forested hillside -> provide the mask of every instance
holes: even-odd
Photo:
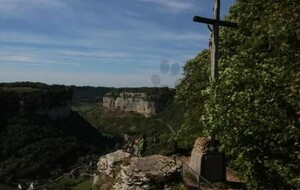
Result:
[[[85,156],[91,154],[99,154],[115,148],[115,144],[121,140],[116,138],[108,137],[104,136],[76,113],[71,111],[67,117],[53,120],[46,115],[37,114],[36,110],[67,106],[71,104],[72,94],[72,89],[65,86],[55,85],[51,86],[39,83],[10,83],[10,84],[0,84],[0,115],[1,119],[0,136],[0,181],[4,181],[8,183],[14,182],[20,178],[33,179],[49,176],[50,172],[54,170],[65,169],[75,163],[80,156]]]
[[[209,52],[205,49],[195,58],[187,63],[184,68],[184,77],[181,83],[177,88],[177,101],[185,108],[184,123],[177,138],[191,137],[191,141],[180,145],[188,148],[197,136],[208,136],[212,131],[216,133],[217,137],[221,144],[221,148],[226,154],[231,167],[238,170],[247,182],[248,189],[300,189],[300,120],[299,115],[300,103],[300,4],[298,0],[275,1],[269,0],[265,1],[255,0],[251,1],[237,0],[226,19],[238,23],[238,29],[222,28],[220,40],[221,51],[220,66],[220,77],[218,81],[209,81],[210,67]]]

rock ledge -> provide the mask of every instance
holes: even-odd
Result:
[[[144,157],[134,157],[127,153],[120,150],[106,155],[100,158],[98,164],[98,170],[100,174],[96,176],[94,187],[101,187],[101,184],[105,184],[105,181],[98,180],[101,175],[112,180],[113,182],[111,189],[120,190],[132,190],[163,189],[167,189],[168,183],[172,182],[180,177],[181,166],[175,163],[173,159],[160,155],[155,155]]]

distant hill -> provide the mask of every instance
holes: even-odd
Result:
[[[73,93],[72,104],[75,105],[81,103],[93,103],[97,102],[102,101],[102,97],[107,93],[113,90],[114,90],[114,88],[102,87],[79,87],[73,86],[72,89],[73,89]]]
[[[123,92],[132,93],[144,93],[149,97],[153,96],[161,98],[160,102],[161,101],[167,101],[172,97],[173,97],[175,93],[175,89],[170,89],[166,87],[164,88],[151,87],[129,88],[123,88],[101,87],[87,87],[89,86],[82,87],[72,86],[73,92],[73,100],[72,98],[73,105],[76,105],[80,103],[91,103],[102,102],[102,99],[107,93],[118,95]]]

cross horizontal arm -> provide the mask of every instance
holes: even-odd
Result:
[[[193,19],[194,22],[198,22],[203,23],[215,25],[215,24],[219,24],[221,26],[236,28],[239,26],[235,23],[226,21],[221,21],[223,20],[218,21],[213,19],[206,18],[198,16],[194,16]]]

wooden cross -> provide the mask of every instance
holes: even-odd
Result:
[[[219,50],[219,32],[220,26],[235,28],[237,28],[237,24],[232,22],[224,21],[220,20],[220,0],[214,0],[214,19],[211,19],[198,16],[194,16],[193,21],[196,22],[204,23],[209,25],[213,25],[213,27],[211,37],[211,43],[210,47],[211,51],[211,75],[213,80],[217,80],[219,76],[218,66]],[[215,134],[216,133],[212,132],[211,137],[211,147],[213,148],[213,152],[217,152],[218,151],[216,145],[215,138]]]
[[[204,18],[205,17],[194,16],[193,21],[196,22],[204,23],[209,25],[213,25],[213,27],[211,39],[212,44],[211,45],[211,71],[212,79],[213,79],[217,80],[218,78],[219,73],[218,70],[218,64],[219,44],[219,32],[220,26],[236,28],[237,26],[237,24],[232,22],[224,21],[220,20],[220,0],[215,0],[214,5],[214,19]]]

